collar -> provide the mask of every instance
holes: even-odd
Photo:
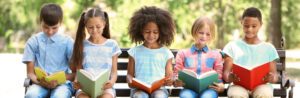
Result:
[[[192,53],[197,52],[206,52],[204,53],[208,52],[209,49],[208,48],[206,44],[203,48],[199,49],[194,45],[191,47],[191,51]]]
[[[48,39],[49,39],[53,42],[58,42],[59,40],[59,36],[58,32],[53,35],[49,37],[43,32],[42,36],[44,36],[42,38],[44,39],[42,39],[45,43],[47,40]]]

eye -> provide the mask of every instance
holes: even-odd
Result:
[[[211,35],[209,31],[208,33],[207,31],[206,36],[210,36]]]
[[[154,31],[154,34],[158,34],[159,32],[158,31]]]
[[[199,34],[203,35],[205,33],[203,32],[196,32]]]

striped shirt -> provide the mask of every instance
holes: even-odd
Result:
[[[129,55],[134,58],[135,64],[135,78],[144,82],[151,84],[156,80],[157,80],[161,79],[165,77],[165,73],[166,65],[168,60],[174,58],[174,57],[172,53],[168,48],[164,47],[162,47],[158,49],[150,49],[141,45],[134,47],[129,50],[128,51]]]
[[[111,70],[112,66],[112,58],[113,56],[121,54],[121,51],[116,41],[111,39],[107,39],[104,43],[100,44],[95,44],[87,40],[84,41],[84,47],[83,54],[84,58],[83,63],[83,69],[87,70],[92,71],[98,72],[100,70],[107,69]],[[98,73],[93,73],[96,74]]]

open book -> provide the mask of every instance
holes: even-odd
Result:
[[[258,85],[266,83],[263,79],[270,71],[270,64],[269,62],[264,64],[259,65],[247,66],[242,66],[237,64],[233,64],[232,71],[235,74],[240,78],[240,81],[236,82],[234,82],[234,84],[242,86],[249,90],[253,90]]]
[[[66,82],[66,78],[65,73],[64,71],[60,71],[52,74],[50,75],[49,75],[43,70],[39,67],[35,67],[34,70],[38,80],[39,79],[45,78],[45,81],[50,82],[53,80],[56,80],[58,84],[64,84]]]
[[[81,69],[77,71],[77,75],[76,76],[79,83],[83,92],[87,93],[91,98],[95,98],[103,93],[103,89],[104,83],[106,83],[109,79],[110,71],[108,69],[104,70],[100,70],[96,72],[97,71],[85,70]]]
[[[148,84],[135,78],[132,79],[132,84],[131,85],[137,88],[145,91],[150,94],[161,87],[163,85],[166,78],[163,78],[159,80],[157,80],[151,84]]]
[[[184,70],[179,71],[179,77],[178,75],[179,80],[183,81],[185,85],[183,86],[186,88],[193,90],[198,93],[200,93],[204,90],[208,88],[208,86],[213,84],[215,81],[217,84],[218,80],[218,73],[215,71],[214,70],[206,72],[200,75],[198,75],[193,71],[186,69],[182,69]]]

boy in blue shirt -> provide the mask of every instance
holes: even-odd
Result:
[[[69,61],[71,57],[72,53],[73,41],[71,37],[58,33],[57,33],[62,21],[63,15],[62,9],[59,5],[55,4],[46,4],[41,8],[40,15],[40,23],[42,32],[40,32],[29,38],[26,44],[22,61],[27,65],[27,77],[30,78],[33,83],[34,84],[30,85],[25,95],[25,98],[42,98],[46,97],[50,95],[50,98],[57,98],[55,97],[64,98],[70,98],[74,91],[71,82],[68,80],[72,80],[74,76],[71,72],[69,66]],[[67,82],[63,84],[58,85],[57,81],[46,82],[45,79],[38,80],[36,75],[34,71],[34,67],[39,67],[43,70],[49,75],[59,71],[64,71],[66,74]]]

